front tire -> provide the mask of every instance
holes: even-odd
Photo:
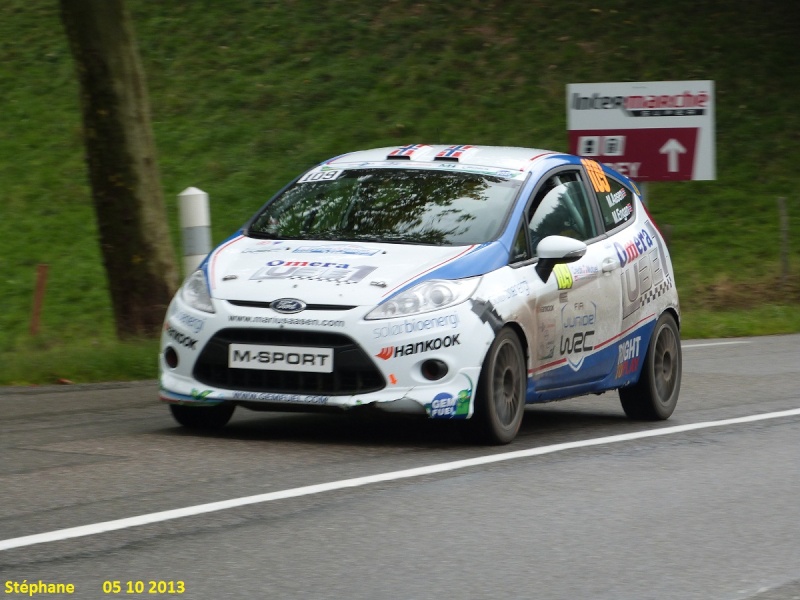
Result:
[[[474,419],[483,440],[492,444],[508,444],[514,439],[519,430],[524,413],[527,382],[526,377],[527,371],[524,353],[518,337],[514,331],[505,327],[496,336],[488,351],[483,364],[477,391]]]
[[[189,429],[211,431],[220,429],[226,425],[232,416],[235,409],[235,405],[231,403],[222,403],[209,406],[193,406],[174,404],[170,404],[169,407],[173,417],[179,424]]]
[[[664,420],[670,417],[676,406],[679,394],[682,370],[682,358],[679,331],[672,313],[665,313],[659,318],[649,344],[639,381],[634,385],[618,389],[622,407],[627,417],[637,420]]]

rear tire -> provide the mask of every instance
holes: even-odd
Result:
[[[186,405],[170,404],[169,407],[173,417],[179,424],[189,429],[210,431],[220,429],[226,425],[232,416],[235,409],[235,405],[231,403],[222,403],[209,406],[190,406]]]
[[[680,389],[682,369],[682,357],[678,327],[672,313],[665,313],[659,318],[649,344],[639,381],[634,385],[618,389],[623,410],[629,418],[637,420],[664,420],[669,418],[676,407]]]
[[[524,413],[527,382],[527,371],[524,353],[516,333],[508,328],[504,328],[498,334],[492,343],[485,358],[479,380],[476,398],[475,412],[473,416],[479,434],[483,441],[493,444],[508,444],[514,439],[519,430]]]

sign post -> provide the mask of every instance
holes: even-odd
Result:
[[[605,163],[637,182],[659,181],[716,180],[715,156],[714,81],[670,81],[664,82],[645,82],[568,84],[567,89],[567,117],[570,152]]]

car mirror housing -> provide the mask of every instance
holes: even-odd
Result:
[[[583,242],[569,237],[553,235],[543,238],[537,247],[536,252],[539,260],[536,266],[536,271],[544,283],[546,282],[556,264],[561,264],[575,262],[585,255],[588,246]]]

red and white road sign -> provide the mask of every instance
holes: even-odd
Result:
[[[567,88],[568,129],[570,152],[608,164],[636,181],[715,180],[714,92],[713,81],[684,81],[677,82],[570,84]]]

